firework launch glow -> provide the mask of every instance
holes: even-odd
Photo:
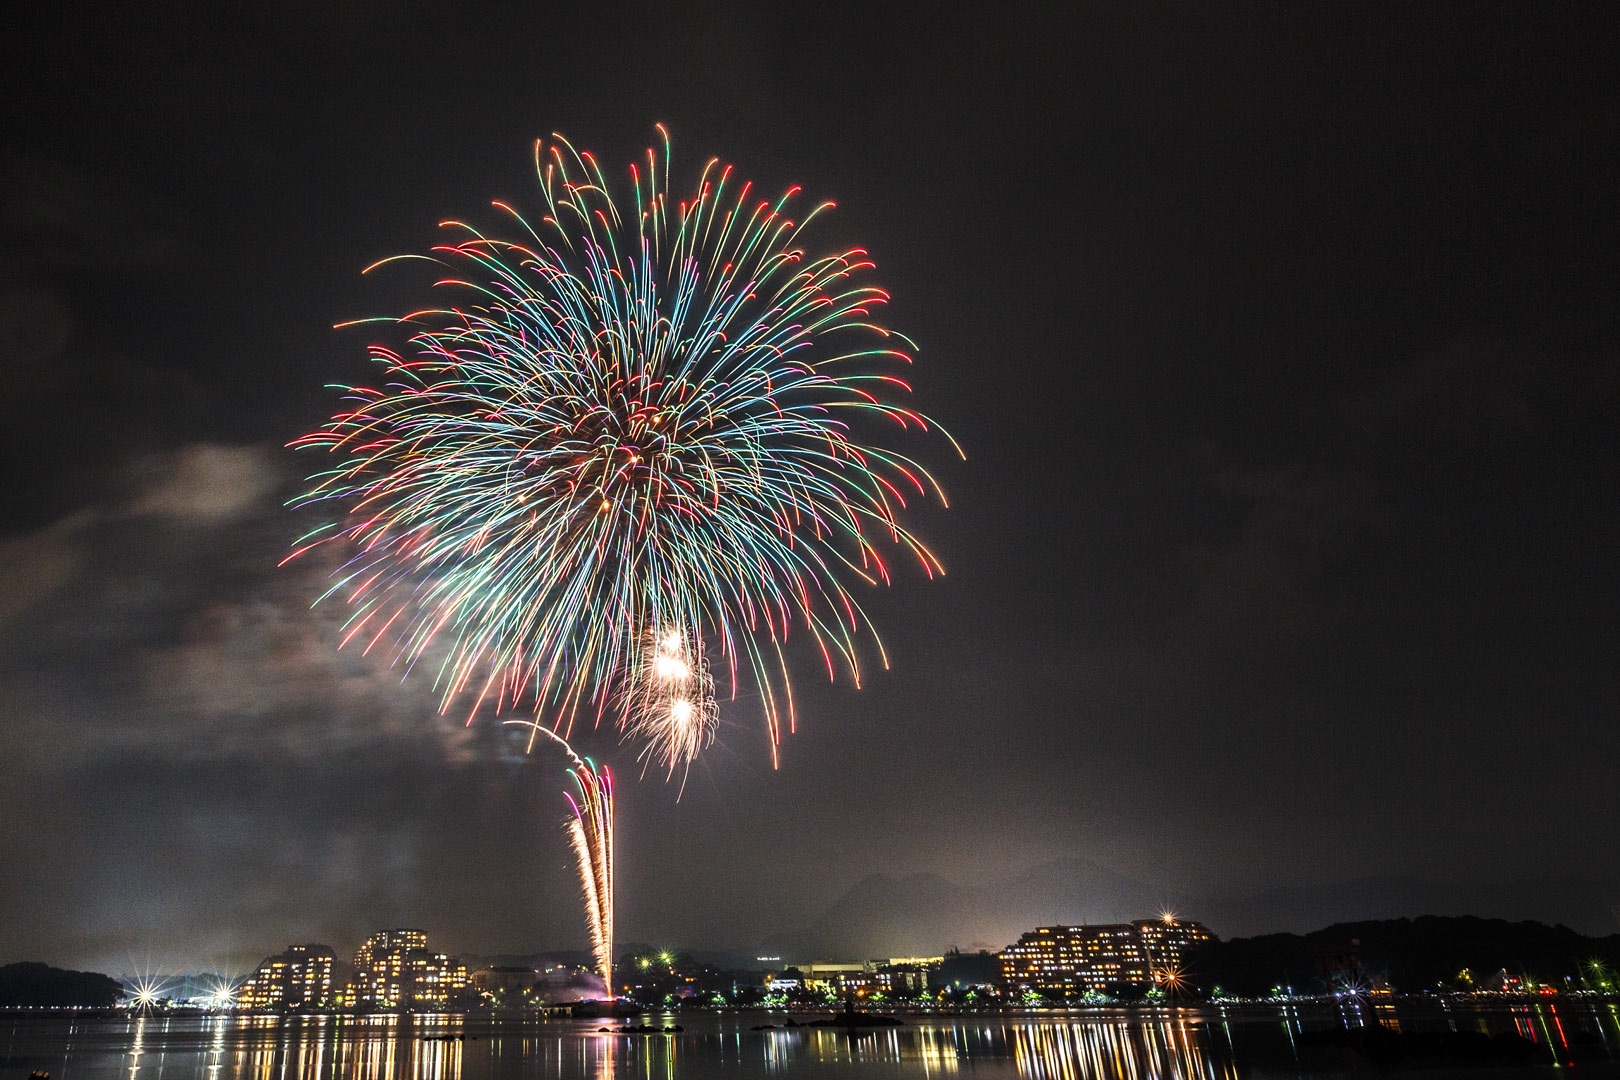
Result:
[[[292,556],[336,540],[347,558],[327,595],[350,605],[343,643],[384,650],[407,670],[431,654],[443,710],[466,694],[468,723],[483,709],[526,708],[566,735],[579,714],[612,719],[670,771],[689,762],[714,738],[717,696],[758,698],[773,748],[796,723],[785,648],[794,629],[810,639],[829,678],[844,669],[859,686],[863,639],[888,661],[854,590],[891,580],[889,548],[916,560],[930,577],[942,567],[900,519],[911,498],[944,497],[928,470],[890,444],[894,434],[944,432],[918,412],[898,404],[913,345],[875,320],[888,294],[861,281],[874,264],[860,248],[812,258],[803,245],[806,229],[831,203],[792,217],[796,188],[771,201],[712,160],[685,194],[671,195],[668,133],[630,172],[625,196],[617,199],[596,160],[559,137],[534,151],[543,207],[535,217],[502,202],[503,236],[449,221],[453,238],[419,259],[435,265],[438,301],[398,317],[361,321],[406,327],[404,344],[370,346],[380,373],[375,387],[347,387],[344,406],[322,429],[294,442],[334,456],[299,502],[323,510],[326,521],[299,541]]]

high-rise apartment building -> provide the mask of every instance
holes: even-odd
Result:
[[[1178,920],[1168,914],[1158,919],[1119,924],[1043,927],[1027,933],[1000,954],[1002,979],[1009,988],[1066,993],[1100,992],[1121,984],[1172,985],[1180,979],[1187,952],[1193,947],[1214,938],[1200,923]]]
[[[245,1009],[316,1009],[330,1007],[333,1003],[332,972],[335,953],[324,945],[292,945],[282,954],[267,958],[241,988],[236,998],[237,1007]]]
[[[1178,973],[1185,967],[1187,955],[1198,945],[1214,940],[1214,935],[1200,923],[1178,919],[1172,914],[1165,914],[1156,919],[1138,921],[1131,924],[1136,929],[1150,968],[1157,981],[1162,981],[1166,973]]]
[[[354,1008],[406,1009],[442,1007],[455,991],[467,985],[469,980],[465,965],[446,956],[429,951],[426,932],[414,929],[403,928],[371,935],[355,955],[353,979],[342,994],[340,1004]]]

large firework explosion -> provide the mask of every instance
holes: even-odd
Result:
[[[883,649],[851,588],[890,580],[883,546],[914,556],[931,577],[940,564],[899,520],[908,498],[941,493],[926,469],[881,441],[884,430],[933,430],[930,420],[887,399],[910,389],[894,372],[910,363],[910,342],[874,321],[888,294],[855,280],[873,265],[861,249],[811,259],[800,244],[805,227],[832,204],[790,218],[794,188],[772,203],[711,160],[686,197],[670,197],[668,138],[629,172],[629,199],[616,201],[596,161],[559,138],[534,153],[545,209],[535,221],[503,202],[505,237],[449,221],[456,238],[420,258],[439,265],[440,303],[388,320],[410,329],[403,346],[372,345],[379,386],[349,388],[344,408],[321,430],[296,441],[336,456],[300,501],[338,511],[294,551],[339,539],[349,555],[330,590],[351,605],[344,637],[412,666],[433,648],[443,709],[465,693],[469,715],[522,705],[566,733],[579,713],[610,715],[669,770],[688,762],[714,737],[716,683],[724,696],[757,695],[774,746],[795,720],[784,647],[796,626],[815,643],[830,678],[841,665],[860,684],[859,638]]]

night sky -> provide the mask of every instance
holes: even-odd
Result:
[[[619,178],[667,124],[679,179],[719,156],[763,187],[838,201],[815,243],[868,247],[894,300],[886,322],[917,340],[916,404],[952,429],[968,457],[927,449],[952,500],[913,519],[949,572],[864,596],[893,659],[860,689],[820,682],[810,649],[793,656],[802,722],[773,772],[755,700],[723,705],[721,738],[679,793],[603,730],[578,741],[621,769],[619,940],[745,950],[804,928],[873,873],[915,891],[995,888],[1054,865],[1123,878],[1177,905],[1296,887],[1320,896],[1363,878],[1529,889],[1531,910],[1477,910],[1613,931],[1620,780],[1620,209],[1620,9],[1606,4],[947,5],[874,11],[863,5],[410,5],[354,0],[280,5],[40,5],[4,35],[0,221],[0,957],[98,968],[244,966],[297,940],[349,950],[374,928],[416,924],[448,951],[511,952],[584,946],[555,758],[525,759],[496,725],[438,718],[432,685],[337,647],[339,607],[308,609],[326,573],[316,561],[275,569],[302,525],[282,504],[312,464],[284,447],[336,408],[328,383],[365,380],[367,333],[331,325],[422,303],[418,278],[359,273],[380,256],[426,249],[445,217],[494,222],[491,198],[533,207],[532,141],[561,131]],[[926,947],[1007,944],[1008,919],[988,910]],[[1311,929],[1261,899],[1216,932]],[[1095,905],[1045,919],[1141,917]]]

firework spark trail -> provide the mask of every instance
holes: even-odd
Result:
[[[570,838],[578,865],[593,955],[608,997],[613,998],[612,965],[614,914],[612,777],[605,765],[599,771],[588,758],[572,771],[580,797],[576,801],[570,797],[576,816],[568,824]]]
[[[612,772],[604,765],[599,769],[589,757],[581,757],[563,737],[539,724],[525,721],[508,721],[531,728],[530,750],[536,737],[542,734],[562,747],[571,762],[571,772],[580,797],[567,796],[575,816],[565,823],[576,860],[593,957],[609,998],[613,997],[611,977],[614,920]]]
[[[288,556],[337,539],[349,554],[329,591],[351,607],[343,637],[368,651],[380,645],[408,670],[432,650],[443,711],[465,693],[469,715],[526,704],[567,735],[581,710],[641,734],[670,767],[690,761],[708,739],[681,737],[653,713],[637,716],[632,703],[660,699],[649,687],[648,636],[677,627],[697,660],[708,642],[726,695],[757,694],[774,746],[795,720],[784,645],[795,627],[815,644],[829,678],[842,666],[859,686],[858,643],[868,636],[886,666],[882,645],[851,588],[891,580],[886,546],[915,558],[930,577],[942,567],[900,521],[909,498],[944,497],[928,470],[878,437],[881,430],[938,430],[924,415],[886,400],[911,389],[894,371],[910,362],[911,342],[874,321],[888,293],[856,280],[874,265],[861,248],[813,258],[802,247],[803,232],[831,203],[790,218],[795,188],[772,203],[711,160],[686,198],[670,197],[668,138],[629,174],[630,201],[616,202],[596,160],[560,139],[534,152],[544,209],[533,221],[504,202],[508,239],[447,221],[458,237],[417,258],[436,265],[442,300],[401,317],[371,320],[410,328],[404,350],[373,344],[381,388],[349,387],[344,407],[320,430],[294,442],[334,455],[299,502],[334,512]]]

